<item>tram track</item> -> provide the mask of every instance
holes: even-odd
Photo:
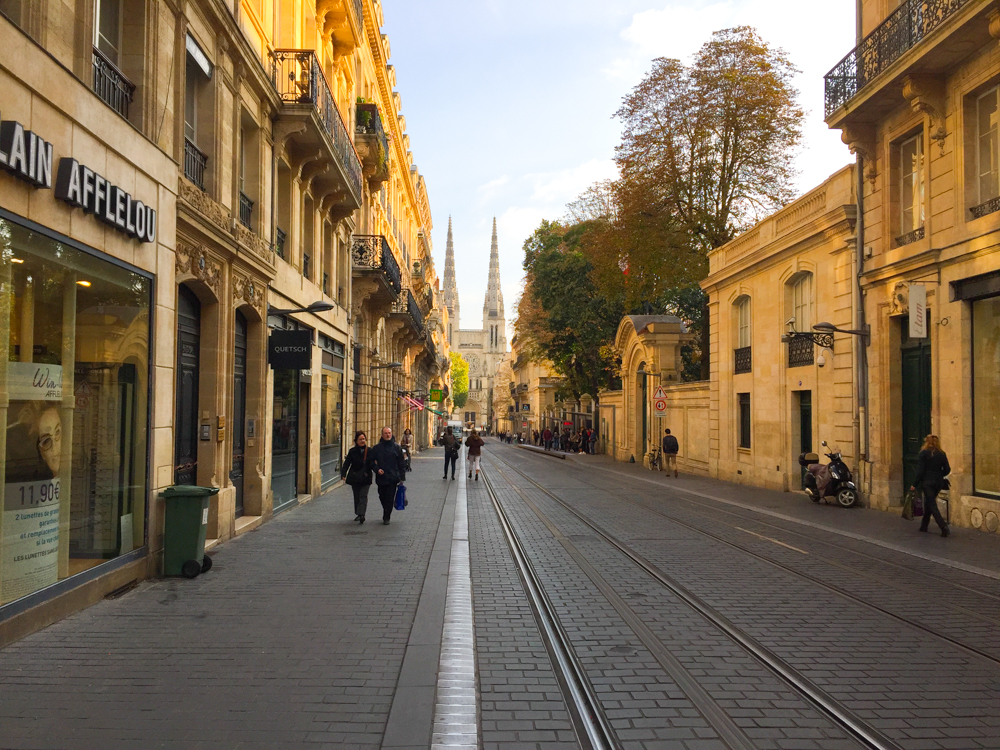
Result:
[[[682,584],[575,509],[568,503],[547,490],[509,462],[492,455],[490,459],[503,467],[490,468],[503,478],[505,468],[514,471],[571,514],[668,591],[677,599],[737,645],[815,710],[866,750],[901,750],[901,746],[865,721]],[[521,498],[559,542],[655,659],[712,727],[730,750],[753,750],[755,743],[675,656],[668,645],[651,629],[577,547],[527,494],[512,484],[511,489]],[[490,479],[491,471],[484,471],[483,475],[494,506],[502,520],[508,539],[520,567],[522,560],[531,572],[522,572],[523,577],[532,579],[537,587],[541,584],[529,561]],[[567,638],[559,647],[572,654],[573,646]]]
[[[975,657],[986,660],[994,666],[1000,666],[1000,658],[965,642],[952,637],[918,621],[881,606],[847,590],[757,552],[746,546],[680,518],[652,505],[576,477],[579,481],[620,501],[625,502],[713,540],[800,579],[822,588],[850,602],[919,630]],[[1000,629],[1000,621],[953,603],[945,603],[946,607],[967,617]],[[839,568],[849,574],[883,585],[888,584],[866,573],[826,558],[820,558],[824,564]],[[503,462],[548,496],[565,505],[564,501],[540,485],[525,473],[505,460],[494,457]],[[757,522],[783,532],[799,536],[811,542],[844,549],[830,543],[762,521]],[[749,518],[723,509],[721,511],[745,523]],[[739,526],[729,525],[732,529],[753,535],[760,536]],[[986,593],[970,590],[974,594],[990,598],[995,598]],[[916,575],[931,576],[921,571],[915,571]]]

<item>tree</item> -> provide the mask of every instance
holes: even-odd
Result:
[[[557,373],[565,378],[564,391],[575,399],[586,393],[597,400],[600,389],[611,387],[618,371],[611,346],[623,311],[620,305],[610,302],[600,294],[591,277],[593,267],[579,247],[588,233],[597,229],[593,222],[582,222],[566,226],[557,222],[544,221],[524,244],[525,287],[519,302],[515,328],[525,354],[534,361],[549,361]]]
[[[510,412],[509,407],[514,404],[510,394],[510,385],[513,381],[514,377],[512,366],[510,361],[506,359],[499,363],[494,377],[493,400],[493,412],[496,420],[503,420],[508,419]]]
[[[451,391],[452,399],[455,409],[462,409],[465,405],[468,399],[469,393],[469,364],[461,355],[456,352],[451,352]]]

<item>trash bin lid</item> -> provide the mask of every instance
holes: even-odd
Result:
[[[184,485],[175,485],[167,488],[161,493],[164,498],[185,497],[202,497],[213,496],[219,493],[219,488]]]

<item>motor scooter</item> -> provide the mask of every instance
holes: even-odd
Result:
[[[824,453],[830,460],[830,464],[820,464],[818,455],[814,453],[802,453],[799,458],[800,465],[808,468],[804,481],[804,492],[816,503],[825,498],[833,498],[841,507],[850,508],[858,502],[858,492],[849,468],[842,458],[842,452],[832,448],[830,453]],[[823,448],[829,448],[827,441],[822,441]]]

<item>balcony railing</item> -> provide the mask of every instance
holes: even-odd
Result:
[[[108,58],[95,47],[93,51],[93,90],[101,99],[126,120],[129,116],[129,106],[133,100],[136,87]]]
[[[415,298],[411,290],[407,289],[407,294],[398,300],[393,305],[392,311],[396,313],[408,314],[415,331],[422,335],[424,331],[423,316]]]
[[[286,233],[281,229],[277,227],[276,233],[275,251],[279,258],[285,259],[285,253]]]
[[[850,101],[869,83],[971,0],[906,0],[865,38],[862,42],[825,76],[825,113],[827,117]]]
[[[925,228],[922,226],[918,228],[902,235],[896,238],[896,246],[901,247],[923,239],[925,236]]]
[[[283,102],[293,104],[305,104],[312,105],[327,134],[330,138],[352,189],[359,200],[362,194],[361,186],[362,172],[360,161],[321,67],[313,50],[279,49],[269,53],[272,69],[272,83]]]
[[[353,240],[352,255],[353,265],[357,268],[374,270],[378,269],[382,271],[388,284],[396,295],[400,294],[402,288],[401,283],[401,272],[385,237],[378,235],[355,235]]]
[[[982,217],[1000,210],[1000,197],[997,197],[983,203],[970,209],[974,219],[975,218],[982,218]]]
[[[742,374],[752,372],[752,346],[745,347],[734,349],[734,374]]]
[[[239,218],[242,225],[248,229],[252,229],[252,217],[254,202],[246,195],[241,190],[239,197]]]
[[[189,139],[185,138],[184,149],[184,174],[186,178],[203,190],[205,189],[204,179],[208,159],[207,155],[200,151]]]
[[[389,152],[388,141],[385,134],[381,117],[377,105],[373,103],[362,103],[357,105],[355,131],[357,135],[368,136],[373,136],[377,145],[377,163],[375,167],[376,172],[387,173]]]
[[[814,343],[812,339],[803,335],[802,337],[793,337],[788,343],[788,368],[803,366],[812,365],[814,361]]]

